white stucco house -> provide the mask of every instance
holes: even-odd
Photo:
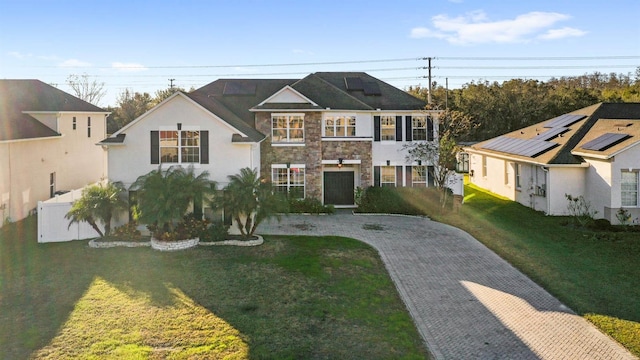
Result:
[[[106,150],[94,145],[106,136],[106,119],[109,112],[38,80],[0,80],[0,227],[6,221],[16,221],[24,218],[35,211],[38,202],[53,197],[58,192],[81,188],[87,184],[94,183],[107,176]]]
[[[616,212],[623,209],[631,214],[632,221],[638,222],[640,209],[640,103],[599,103],[513,132],[466,147],[465,151],[469,154],[469,179],[473,184],[550,215],[568,215],[566,194],[584,197],[597,213],[594,217],[608,219],[613,225],[618,223]]]
[[[178,92],[98,144],[108,148],[109,179],[129,186],[140,176],[160,167],[193,165],[197,171],[207,170],[220,189],[227,184],[227,177],[246,167],[257,169],[262,176],[270,180],[278,190],[299,198],[316,198],[327,204],[339,206],[354,206],[354,191],[357,187],[378,186],[427,186],[433,182],[429,175],[430,164],[407,160],[402,145],[413,142],[438,141],[438,118],[440,111],[424,110],[426,102],[362,72],[323,72],[311,74],[301,79],[220,79],[189,93]]]

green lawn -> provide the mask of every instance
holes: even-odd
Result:
[[[465,230],[553,294],[563,302],[617,340],[636,355],[640,356],[640,232],[595,232],[567,225],[569,218],[547,216],[512,201],[505,200],[472,186],[465,186],[465,203],[458,213],[437,208],[437,195],[426,192],[419,194],[409,191],[406,197],[409,201],[421,207],[432,219],[458,227]]]
[[[424,359],[428,354],[375,249],[355,240],[331,237],[267,237],[264,245],[250,248],[228,247],[202,247],[181,252],[163,253],[144,248],[90,249],[85,241],[53,244],[36,244],[35,218],[0,228],[0,359],[123,358],[127,359],[204,358],[245,359],[310,359],[317,358],[350,359]]]

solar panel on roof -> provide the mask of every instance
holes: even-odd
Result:
[[[546,128],[566,127],[586,117],[586,115],[564,114],[550,120],[550,122],[543,126]]]
[[[227,81],[224,86],[223,95],[255,95],[256,91],[256,84],[254,83]]]
[[[381,95],[381,91],[379,86],[378,83],[372,82],[362,82],[364,93],[366,95]]]
[[[351,90],[355,91],[360,90],[358,91],[364,90],[363,87],[363,83],[361,78],[359,77],[345,77],[345,82],[347,89],[347,90]]]
[[[536,157],[553,148],[559,145],[559,144],[551,142],[539,140],[510,138],[509,137],[501,136],[486,144],[481,148],[527,157]]]
[[[630,135],[621,133],[607,133],[600,136],[595,139],[588,142],[581,147],[586,150],[602,151],[607,149],[631,137]]]
[[[532,138],[532,140],[541,140],[546,141],[555,138],[555,137],[564,133],[570,130],[569,128],[565,127],[555,127],[548,130],[547,130],[543,133],[536,136],[536,137]]]

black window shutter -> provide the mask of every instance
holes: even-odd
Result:
[[[374,186],[378,186],[378,188],[381,184],[381,181],[380,177],[381,173],[380,170],[380,166],[374,166]]]
[[[203,164],[209,164],[209,137],[208,135],[209,131],[200,131],[200,163]]]
[[[405,168],[405,172],[406,186],[408,187],[412,187],[412,166],[406,166]]]
[[[406,130],[406,141],[412,141],[412,116],[406,116],[406,122],[405,120]]]
[[[402,187],[402,180],[403,166],[396,166],[396,187]]]
[[[374,116],[374,141],[380,141],[381,133],[381,120],[380,116]]]
[[[396,116],[396,141],[402,141],[402,116]]]
[[[427,177],[428,175],[427,185],[430,187],[435,186],[435,182],[434,180],[435,174],[435,170],[434,166],[427,166]]]
[[[431,116],[427,116],[427,125],[426,123],[427,129],[427,140],[429,141],[433,141],[434,139],[434,124],[432,119]]]
[[[151,131],[151,160],[151,164],[158,164],[160,163],[159,148],[159,131]]]

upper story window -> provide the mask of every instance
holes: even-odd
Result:
[[[199,131],[160,131],[160,157],[162,163],[200,163],[200,136]]]
[[[638,207],[639,203],[639,171],[623,171],[621,174],[621,206],[628,207]]]
[[[304,143],[304,114],[272,114],[272,143]]]
[[[383,141],[392,141],[396,140],[396,116],[380,116],[380,139]]]
[[[325,135],[327,137],[352,137],[356,136],[356,116],[344,116],[338,115],[336,116],[329,116],[325,117],[324,123]]]
[[[77,126],[77,121],[76,117],[73,117],[72,120],[72,129],[75,130],[76,130]]]
[[[87,126],[87,137],[91,137],[91,117],[88,117]]]
[[[209,159],[208,150],[208,131],[202,131],[195,127],[181,127],[182,130],[163,128],[159,131],[151,131],[151,164],[208,164]]]
[[[412,131],[412,139],[415,141],[427,140],[427,116],[413,116],[411,121]]]

